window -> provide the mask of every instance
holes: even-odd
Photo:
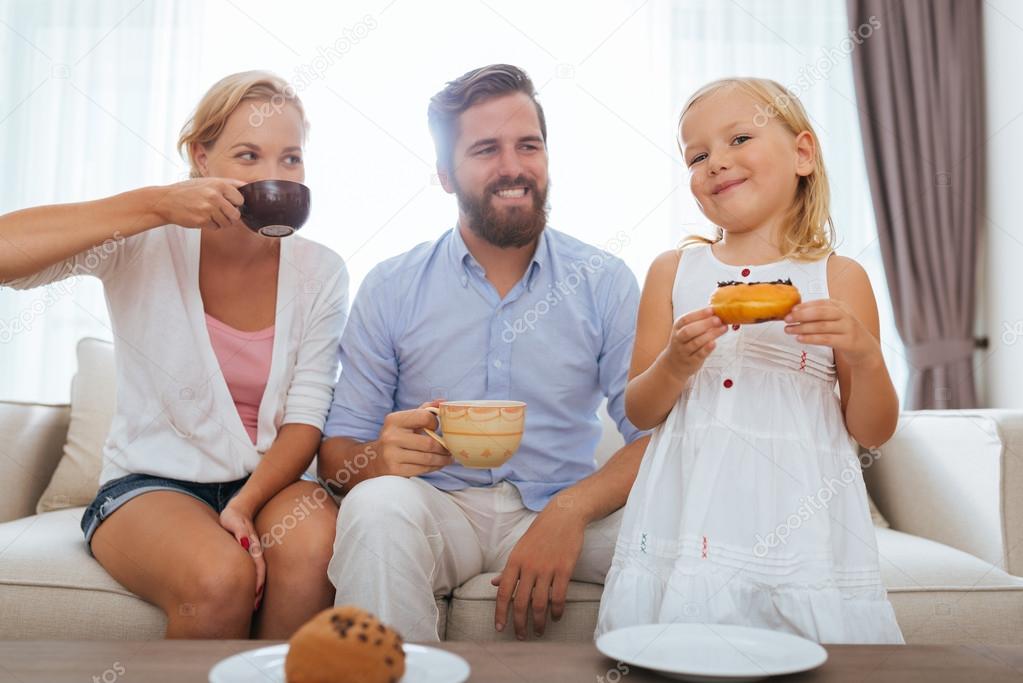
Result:
[[[638,1],[549,3],[529,0],[512,4],[473,0],[446,4],[443,14],[429,3],[390,1],[337,4],[254,2],[174,3],[164,0],[105,3],[100,14],[70,2],[10,3],[0,6],[0,49],[8,66],[0,83],[0,102],[20,102],[13,112],[0,111],[0,153],[9,183],[0,188],[0,212],[41,203],[95,198],[133,187],[183,180],[188,170],[174,149],[175,135],[206,88],[228,72],[267,67],[292,81],[304,101],[312,127],[305,158],[314,211],[301,234],[330,246],[348,261],[354,290],[375,263],[435,237],[455,223],[456,205],[435,179],[433,144],[426,126],[427,99],[450,79],[482,63],[513,62],[531,73],[549,120],[551,226],[618,253],[642,280],[651,259],[706,222],[691,199],[673,135],[679,107],[696,87],[719,76],[741,74],[771,77],[798,90],[821,137],[832,185],[834,214],[841,239],[840,253],[856,258],[868,269],[881,307],[886,356],[899,389],[907,368],[891,320],[863,161],[849,58],[840,49],[847,32],[844,0]],[[88,281],[35,315],[43,293],[0,291],[0,331],[19,329],[0,341],[0,399],[65,401],[74,364],[74,342],[83,335],[111,336],[99,285]],[[815,68],[806,88],[794,88]],[[16,321],[28,314],[30,329]]]

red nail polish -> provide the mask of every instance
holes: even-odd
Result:
[[[248,550],[250,546],[250,542],[248,538],[243,536],[240,540],[241,546],[242,544],[243,549]]]

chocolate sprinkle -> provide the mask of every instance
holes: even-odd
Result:
[[[350,619],[342,619],[336,614],[331,616],[330,620],[334,629],[341,638],[346,638],[348,630],[354,626],[354,620]]]
[[[736,285],[746,285],[769,284],[779,284],[792,286],[793,282],[789,279],[779,279],[771,282],[751,282],[727,281],[719,281],[717,286],[722,287]]]

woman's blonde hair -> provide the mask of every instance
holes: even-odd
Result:
[[[201,99],[192,115],[182,128],[178,142],[178,152],[190,162],[190,178],[202,177],[194,157],[193,142],[208,148],[220,137],[228,119],[242,102],[261,102],[261,106],[253,105],[249,120],[254,127],[260,125],[264,119],[279,113],[287,103],[296,107],[302,119],[304,136],[309,127],[302,103],[293,87],[280,77],[270,72],[257,70],[232,74],[215,83]]]
[[[682,151],[681,130],[682,120],[697,102],[725,88],[739,88],[758,103],[754,125],[763,126],[773,117],[795,136],[804,131],[809,132],[814,141],[814,170],[808,175],[799,177],[795,201],[788,218],[789,229],[784,235],[783,257],[805,260],[815,260],[825,257],[834,249],[835,231],[830,212],[830,190],[819,140],[800,101],[782,85],[770,79],[737,77],[717,80],[704,86],[691,96],[684,106],[678,119],[677,142]],[[716,240],[695,234],[686,237],[679,248],[684,248],[696,244],[712,244],[723,238],[722,228],[718,227]]]

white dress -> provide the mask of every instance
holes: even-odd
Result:
[[[799,344],[778,321],[730,328],[690,382],[663,424],[655,429],[627,503],[612,565],[606,579],[595,635],[634,624],[697,622],[745,625],[789,632],[823,643],[904,643],[880,576],[876,540],[856,446],[844,425],[832,348]],[[684,250],[673,288],[674,317],[705,306],[719,281],[757,282],[790,279],[805,301],[827,297],[827,258],[814,262],[787,260],[759,266],[730,266],[718,260],[707,245]]]

